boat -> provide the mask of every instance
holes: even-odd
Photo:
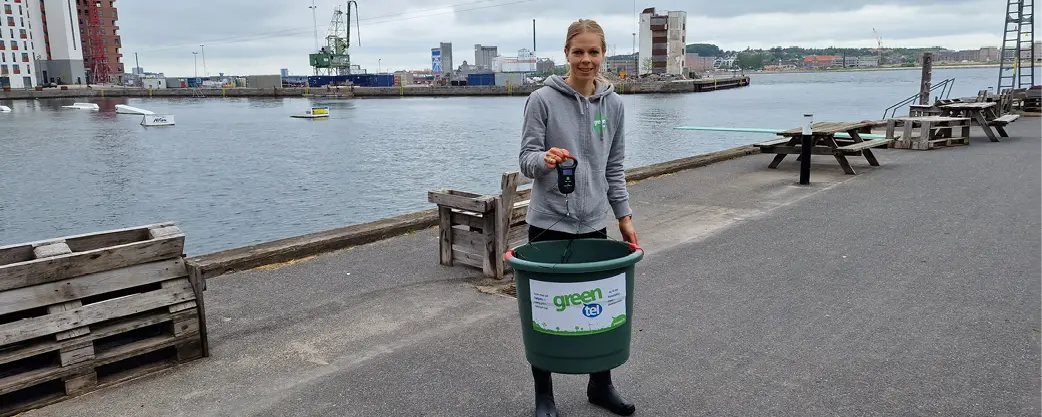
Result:
[[[167,115],[147,114],[144,115],[140,124],[143,126],[170,126],[175,124],[174,115]]]
[[[291,117],[298,118],[306,118],[310,119],[323,118],[329,118],[329,106],[323,106],[321,107],[313,107],[305,112],[304,114],[296,115],[291,115]]]
[[[64,108],[80,109],[87,110],[100,110],[99,106],[95,103],[74,103],[71,105],[61,106]]]
[[[12,112],[12,110],[10,107],[2,105],[0,105],[0,113],[3,113]]]
[[[145,115],[149,115],[156,114],[152,111],[138,108],[126,105],[120,104],[115,105],[117,115],[118,114],[122,114]]]

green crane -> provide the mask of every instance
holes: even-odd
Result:
[[[360,35],[357,12],[358,4],[353,0],[349,0],[347,4],[346,18],[343,10],[338,5],[334,10],[333,15],[326,38],[326,45],[315,53],[309,54],[309,62],[315,71],[315,75],[346,75],[350,73],[351,62],[350,57],[350,33],[351,5],[354,4],[356,24],[356,36],[360,42]]]

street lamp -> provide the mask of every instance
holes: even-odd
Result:
[[[312,9],[313,13],[314,35],[314,44],[315,42],[314,50],[317,52],[319,49],[318,31],[317,22],[317,17],[316,13],[317,7],[315,4],[315,0],[312,0],[312,5],[308,8]]]
[[[381,63],[382,59],[378,59],[378,73],[382,73],[381,70]]]
[[[206,67],[205,51],[204,46],[203,44],[200,44],[202,57],[204,70],[204,76],[208,77],[208,73]]]

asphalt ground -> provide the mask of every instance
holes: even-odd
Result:
[[[925,151],[875,150],[883,166],[871,168],[862,157],[851,157],[856,176],[844,175],[832,156],[814,156],[811,186],[797,186],[798,164],[792,155],[777,170],[767,169],[771,155],[755,155],[631,184],[637,230],[648,255],[637,265],[631,360],[614,371],[615,384],[643,416],[1027,416],[1040,414],[1040,331],[1042,327],[1042,135],[1038,118],[1024,118],[1007,128],[1012,137],[993,144],[975,127],[971,146]],[[477,290],[487,283],[476,269],[438,265],[437,230],[432,229],[285,265],[237,273],[210,280],[206,297],[212,356],[27,413],[38,416],[530,416],[533,408],[532,380],[522,347],[516,299]],[[556,400],[562,416],[608,416],[585,401],[585,376],[554,375]]]

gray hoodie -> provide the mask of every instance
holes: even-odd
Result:
[[[584,97],[564,81],[562,77],[554,75],[544,81],[545,86],[532,93],[526,102],[522,127],[522,141],[519,158],[520,170],[525,176],[534,180],[526,221],[533,226],[574,234],[594,232],[606,227],[609,208],[617,219],[632,214],[629,204],[624,171],[624,105],[611,84],[597,81],[595,94],[589,98]],[[543,158],[550,147],[564,148],[578,160],[575,189],[569,196],[567,207],[565,196],[557,188],[557,170],[546,168]]]

